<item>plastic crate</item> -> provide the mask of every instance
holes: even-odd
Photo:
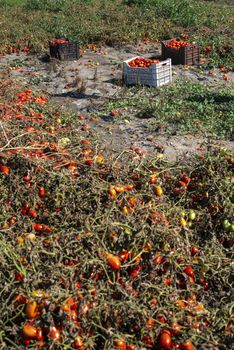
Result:
[[[140,57],[137,56],[123,62],[123,80],[126,85],[137,85],[137,84],[155,87],[159,87],[163,85],[167,84],[172,81],[171,59],[169,59],[156,63],[151,64],[148,68],[135,67],[131,67],[128,63],[135,59]]]
[[[188,65],[195,65],[199,64],[200,58],[200,51],[199,46],[195,45],[196,44],[189,46],[185,46],[178,49],[175,49],[167,47],[166,44],[172,40],[166,40],[168,41],[164,41],[161,43],[162,47],[162,58],[165,59],[170,58],[172,62],[173,65],[179,65],[177,64]]]
[[[67,40],[61,43],[56,43],[56,41],[49,41],[49,45],[50,55],[52,57],[63,61],[78,60],[80,56],[79,47],[79,43],[76,41],[71,41]]]

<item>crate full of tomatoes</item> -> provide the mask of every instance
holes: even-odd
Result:
[[[55,39],[57,40],[49,41],[49,44],[50,56],[57,59],[64,61],[75,60],[79,59],[80,54],[79,49],[79,44],[77,41],[73,41],[62,39]]]
[[[199,46],[196,45],[182,40],[173,39],[171,40],[164,41],[160,44],[162,44],[162,55],[163,59],[171,58],[172,64],[177,65],[177,64],[188,65],[195,65],[199,64],[200,56],[200,51]]]
[[[155,87],[159,87],[168,83],[171,82],[172,78],[171,64],[171,60],[169,59],[162,61],[155,59],[147,59],[143,57],[138,56],[125,61],[124,60],[123,67],[123,80],[126,85],[137,85],[137,84]]]

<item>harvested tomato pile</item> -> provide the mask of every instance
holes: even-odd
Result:
[[[59,45],[57,44],[62,44],[69,43],[69,41],[68,40],[60,39],[55,39],[57,40],[50,41],[50,45],[55,46]]]
[[[147,68],[153,64],[156,64],[160,62],[159,60],[155,59],[146,59],[142,57],[139,57],[129,62],[129,66],[134,67],[136,67]]]
[[[30,89],[23,89],[10,79],[7,70],[1,80],[0,93],[1,98],[0,153],[0,201],[1,209],[0,222],[1,300],[0,308],[1,346],[10,349],[55,349],[126,350],[147,349],[158,350],[173,349],[190,350],[204,347],[216,350],[230,349],[233,332],[231,294],[232,290],[230,265],[232,260],[233,232],[233,205],[231,200],[234,157],[225,151],[217,151],[194,158],[191,162],[170,164],[157,157],[143,159],[141,149],[128,150],[119,158],[108,156],[100,149],[90,126],[88,117],[66,115],[48,104],[46,97],[34,94]]]
[[[173,39],[171,40],[164,45],[167,47],[173,49],[179,49],[183,47],[192,46],[192,44],[185,41]]]

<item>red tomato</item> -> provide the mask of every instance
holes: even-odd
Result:
[[[119,252],[119,257],[122,263],[126,262],[129,258],[129,251],[125,250],[123,250],[120,254]]]
[[[188,276],[194,278],[195,276],[195,274],[193,268],[189,265],[187,265],[184,269],[184,273]]]
[[[117,349],[120,350],[126,350],[126,342],[124,340],[116,339],[115,341],[114,339],[114,344]]]
[[[114,270],[119,270],[121,266],[121,262],[119,257],[109,253],[107,256],[107,261],[110,267]]]
[[[126,350],[135,350],[136,349],[135,345],[131,344],[129,344],[128,346],[127,344]]]
[[[44,187],[40,187],[38,190],[38,194],[41,199],[42,197],[42,199],[46,197],[46,192]]]
[[[32,226],[35,231],[38,232],[42,231],[43,229],[43,225],[41,224],[33,224]]]
[[[191,252],[192,256],[193,256],[197,254],[199,254],[199,252],[200,252],[198,248],[194,246],[191,247]]]
[[[9,175],[10,173],[10,168],[8,166],[4,165],[0,165],[0,172],[5,173],[3,174]]]
[[[32,209],[31,208],[28,212],[28,215],[33,218],[37,218],[38,215],[36,210]]]
[[[171,334],[177,336],[181,330],[182,328],[177,321],[174,321],[170,323],[169,326],[173,329],[169,332],[171,332]]]
[[[26,204],[23,204],[21,211],[22,215],[26,215],[28,213],[29,209],[30,209],[29,204],[25,203]]]
[[[140,272],[142,269],[143,268],[139,265],[135,267],[129,272],[129,276],[133,278],[134,278],[138,277]]]
[[[183,350],[196,350],[196,349],[192,343],[192,342],[188,340],[180,344],[180,349]]]
[[[164,349],[171,349],[172,345],[171,333],[169,331],[165,330],[163,330],[160,335],[159,342],[160,346]]]
[[[59,340],[61,336],[61,334],[60,330],[55,327],[56,326],[51,326],[50,328],[49,337],[52,339]]]
[[[74,346],[76,350],[84,350],[84,346],[82,338],[79,336],[77,336],[74,341]]]

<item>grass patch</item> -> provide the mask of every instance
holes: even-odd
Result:
[[[156,93],[154,89],[140,88],[135,87],[124,91],[123,98],[118,98],[116,102],[112,101],[108,104],[107,109],[125,107],[131,108],[132,113],[141,118],[153,118],[153,125],[156,130],[162,130],[167,133],[177,134],[189,132],[196,133],[204,135],[233,140],[234,110],[234,96],[233,91],[230,87],[218,89],[218,91],[214,88],[204,85],[182,80],[178,80],[177,82],[171,85],[158,89]]]

